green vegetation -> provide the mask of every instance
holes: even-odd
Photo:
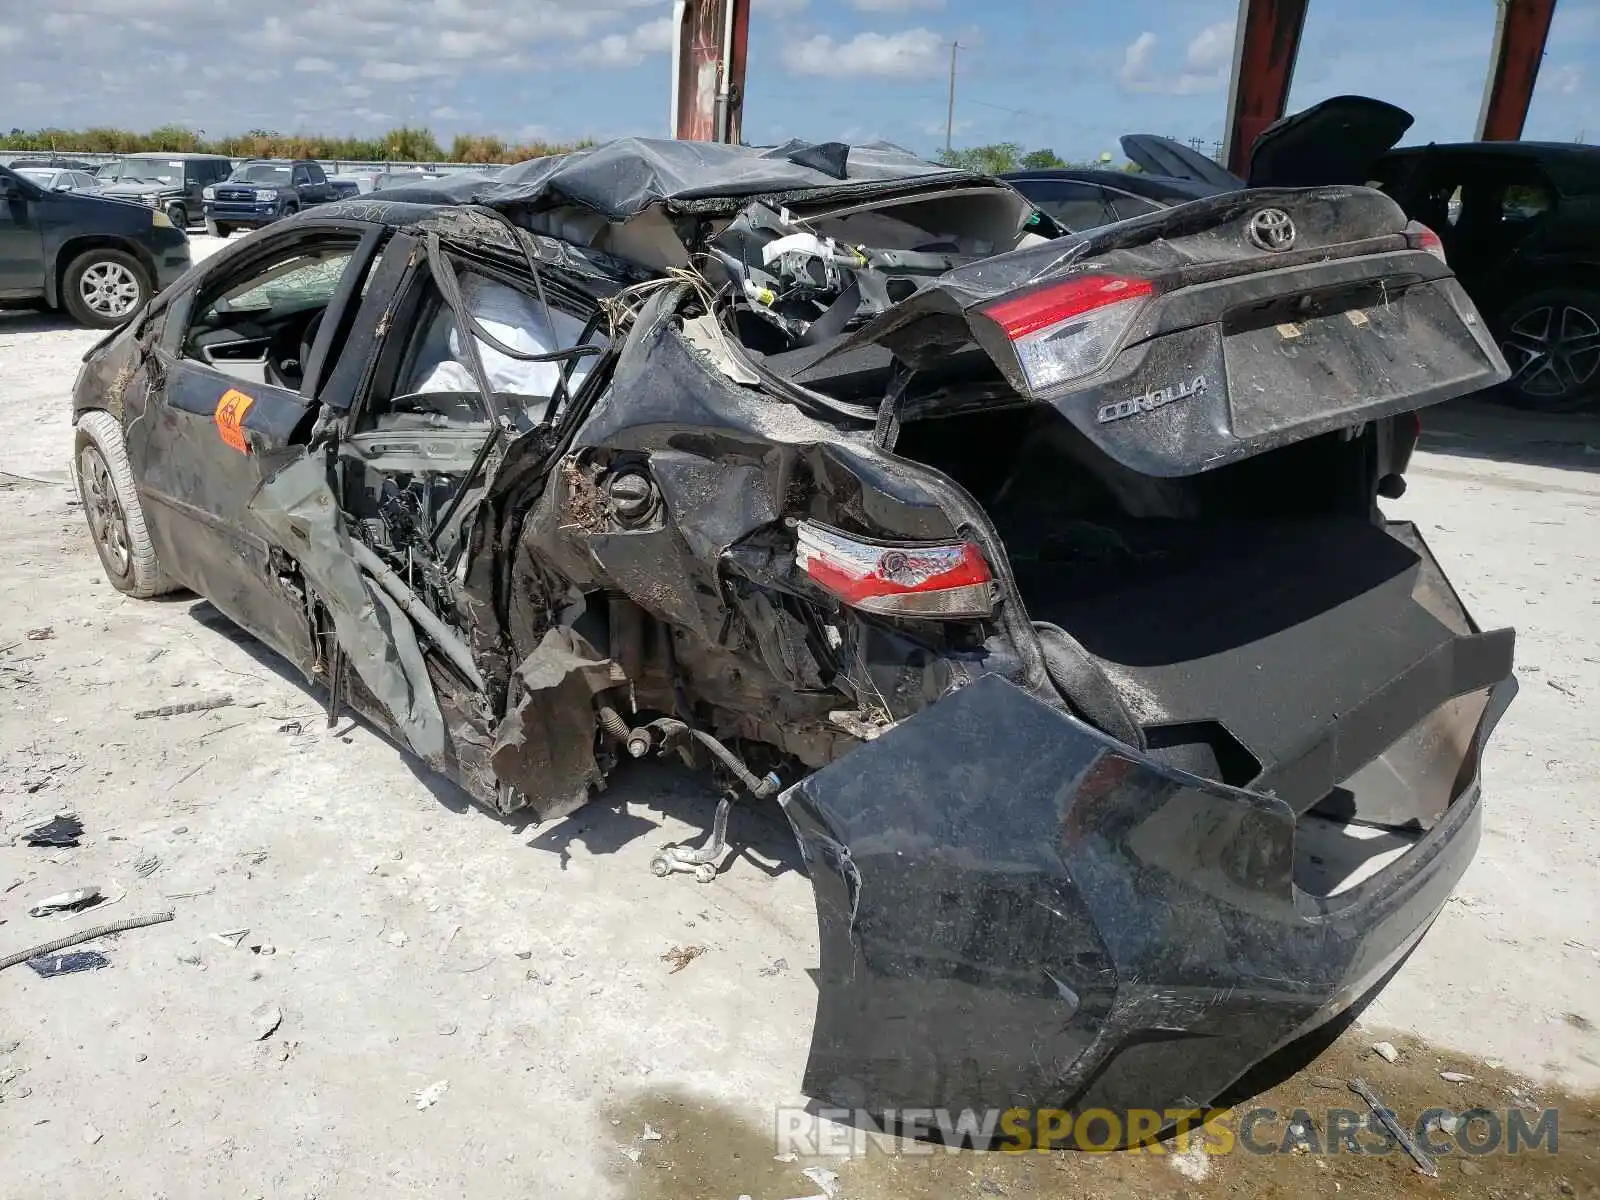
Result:
[[[53,151],[62,154],[168,151],[178,153],[216,153],[243,158],[310,158],[330,160],[429,162],[511,163],[593,145],[592,140],[563,145],[540,142],[512,144],[495,137],[459,135],[445,148],[429,129],[401,127],[375,138],[334,137],[302,134],[287,135],[268,130],[252,130],[243,134],[212,138],[179,126],[165,126],[145,133],[109,128],[95,128],[79,131],[48,129],[26,131],[15,127],[0,137],[0,152]]]
[[[1104,155],[1097,161],[1075,162],[1063,159],[1051,149],[1037,149],[1026,152],[1020,143],[1005,142],[940,152],[936,159],[942,164],[992,174],[997,174],[1024,169],[1037,170],[1073,167],[1108,167],[1112,165],[1110,155]],[[1138,171],[1137,165],[1129,163],[1120,168],[1126,171]]]

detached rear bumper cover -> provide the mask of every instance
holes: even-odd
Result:
[[[818,1012],[804,1090],[825,1102],[866,1109],[1055,1107],[1160,1108],[1203,1106],[1274,1049],[1346,1008],[1408,951],[1444,903],[1475,851],[1479,836],[1478,755],[1517,686],[1509,673],[1492,690],[1462,775],[1464,787],[1440,821],[1400,861],[1341,895],[1317,901],[1292,884],[1296,815],[1282,801],[1176,773],[1052,709],[996,676],[986,676],[795,786],[782,796],[816,889],[821,940]]]

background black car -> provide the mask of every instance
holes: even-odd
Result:
[[[1520,407],[1556,412],[1580,410],[1600,399],[1600,148],[1578,144],[1529,142],[1465,143],[1391,149],[1414,122],[1407,111],[1369,97],[1341,95],[1285,118],[1264,131],[1253,148],[1248,181],[1240,179],[1189,147],[1147,134],[1122,138],[1123,149],[1145,174],[1089,170],[1016,173],[1005,177],[1046,212],[1077,230],[1245,186],[1315,186],[1338,183],[1367,183],[1385,190],[1412,217],[1436,231],[1448,262],[1486,318],[1514,375],[1495,395]]]
[[[87,326],[109,328],[122,324],[155,293],[179,277],[190,266],[190,247],[185,233],[173,225],[164,212],[88,193],[47,191],[6,168],[0,167],[0,306],[35,305],[66,309],[75,320]]]
[[[259,228],[309,207],[339,199],[338,192],[328,180],[320,164],[310,160],[277,161],[258,160],[241,163],[225,180],[204,192],[204,213],[207,233],[225,238],[238,228]]]
[[[128,155],[101,168],[97,174],[104,196],[131,199],[162,210],[176,227],[184,230],[200,214],[203,188],[226,177],[232,169],[232,159],[219,155],[155,152]]]

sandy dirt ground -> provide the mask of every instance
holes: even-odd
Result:
[[[657,767],[629,771],[588,808],[543,828],[494,818],[349,718],[326,729],[316,695],[200,598],[129,601],[105,583],[68,478],[70,389],[80,355],[97,337],[54,317],[0,316],[0,955],[100,922],[171,910],[173,921],[100,940],[109,968],[49,979],[22,965],[0,972],[0,1198],[108,1197],[609,1196],[776,1200],[823,1193],[798,1163],[774,1162],[773,1109],[795,1104],[810,1033],[817,948],[811,893],[777,810],[735,813],[736,861],[714,885],[648,874],[652,851],[702,828],[714,800],[698,778]],[[1522,690],[1488,753],[1484,844],[1458,892],[1414,955],[1350,1031],[1252,1103],[1323,1110],[1355,1101],[1325,1086],[1360,1072],[1397,1108],[1561,1103],[1563,1141],[1556,1157],[1447,1162],[1430,1182],[1399,1158],[1104,1156],[901,1155],[829,1160],[838,1196],[1189,1196],[1600,1195],[1594,1090],[1600,1089],[1600,740],[1593,734],[1600,675],[1600,444],[1600,429],[1472,407],[1434,415],[1397,514],[1417,521],[1482,625],[1516,625]],[[87,827],[77,849],[27,848],[17,835],[66,809]],[[113,899],[86,914],[31,917],[27,909],[49,894],[93,884]],[[136,712],[222,696],[230,706],[144,720]],[[1369,1051],[1379,1037],[1401,1048],[1392,1065]],[[1439,1069],[1471,1073],[1469,1083],[1442,1082]]]

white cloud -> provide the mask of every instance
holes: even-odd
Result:
[[[752,0],[754,13],[759,16],[785,16],[797,13],[807,8],[809,0]]]
[[[298,58],[293,65],[295,71],[303,73],[335,73],[338,68],[333,62],[323,58],[306,56]]]
[[[381,60],[364,63],[359,73],[363,78],[381,82],[409,82],[421,79],[440,76],[447,73],[443,67],[436,63],[420,62],[412,63]]]
[[[624,67],[636,65],[650,55],[667,52],[671,46],[673,34],[673,23],[670,17],[663,17],[640,25],[627,34],[611,34],[584,48],[580,54],[584,61],[607,67]]]
[[[945,5],[945,0],[851,0],[852,6],[859,11],[877,13],[905,13],[920,9],[931,10],[942,9]]]
[[[21,44],[23,37],[22,30],[11,26],[0,25],[0,48]]]
[[[429,115],[433,120],[451,122],[471,119],[475,114],[457,108],[449,105],[445,105],[432,110]]]
[[[1205,27],[1188,42],[1181,65],[1161,63],[1158,52],[1161,40],[1153,31],[1143,31],[1125,49],[1116,80],[1124,91],[1173,95],[1193,95],[1221,90],[1226,84],[1232,61],[1234,22],[1222,21]]]
[[[1583,69],[1576,65],[1568,65],[1551,72],[1541,83],[1563,96],[1571,96],[1579,93],[1583,86]]]
[[[842,77],[878,76],[885,77],[903,77],[931,74],[941,67],[944,42],[937,34],[923,27],[894,34],[861,33],[847,41],[837,42],[830,36],[820,35],[786,46],[784,53],[785,64],[792,74]]]

